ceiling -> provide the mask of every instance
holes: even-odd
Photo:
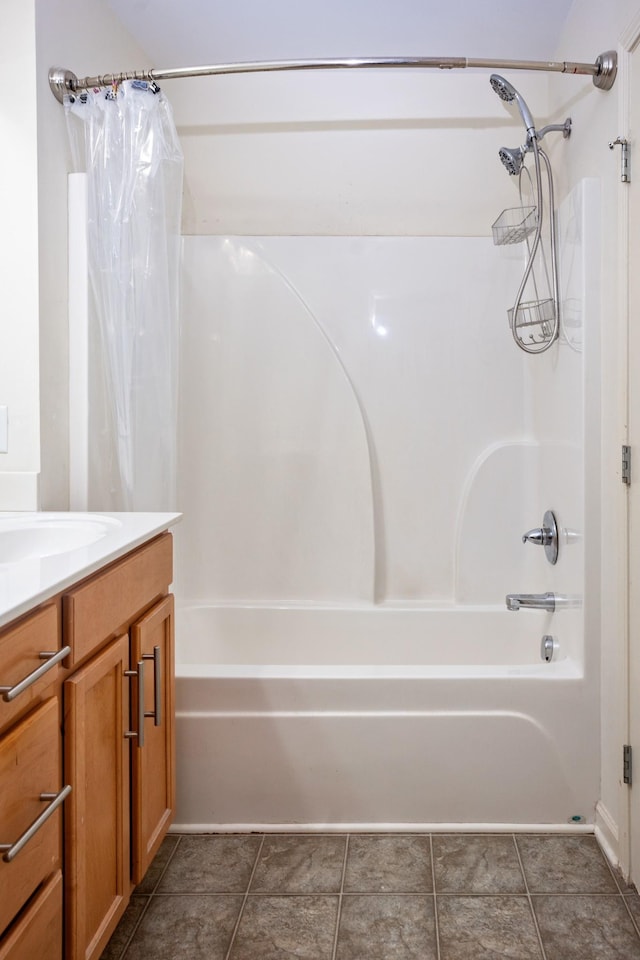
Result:
[[[237,61],[398,55],[551,60],[557,57],[556,46],[573,0],[483,0],[301,0],[107,0],[109,7],[146,52],[149,63],[132,65],[162,68]],[[562,50],[561,60],[594,59],[594,51]]]

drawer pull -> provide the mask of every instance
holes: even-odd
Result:
[[[11,702],[38,680],[63,659],[71,652],[70,646],[64,646],[61,650],[54,652],[43,652],[39,654],[40,659],[47,661],[34,670],[18,683],[12,686],[0,686],[0,693],[4,702]]]
[[[45,823],[62,804],[72,789],[71,785],[67,785],[58,793],[41,793],[39,798],[42,802],[47,800],[51,801],[48,806],[16,841],[11,844],[0,844],[0,849],[3,853],[2,860],[8,863],[12,861],[15,857],[33,837]]]
[[[137,670],[125,670],[125,676],[132,677],[137,677],[137,730],[129,731],[125,731],[125,738],[136,738],[138,748],[144,747],[144,720],[145,716],[144,703],[144,662],[141,660],[137,662]]]
[[[153,712],[146,712],[144,717],[154,717],[154,726],[161,726],[162,720],[161,712],[162,704],[162,686],[161,663],[161,646],[155,645],[153,654],[143,654],[143,660],[154,660],[154,708]]]

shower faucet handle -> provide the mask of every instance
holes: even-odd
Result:
[[[535,528],[522,535],[522,543],[530,542],[539,545],[545,546],[551,543],[553,538],[551,530],[546,527]]]
[[[522,538],[523,543],[530,542],[544,547],[546,556],[551,564],[556,564],[558,556],[558,529],[555,516],[552,511],[548,510],[544,515],[542,527],[532,529],[524,534]]]

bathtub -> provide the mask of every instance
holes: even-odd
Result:
[[[516,614],[497,607],[375,607],[196,605],[178,609],[176,638],[177,780],[176,831],[271,830],[593,829],[599,769],[596,681],[585,672],[583,659],[561,641],[551,664],[540,660],[541,635],[570,636],[580,611],[520,611]]]

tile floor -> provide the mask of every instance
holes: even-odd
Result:
[[[421,834],[277,835],[245,835],[168,836],[103,955],[102,960],[427,960],[640,960],[640,898],[634,888],[626,887],[610,869],[593,836]]]

